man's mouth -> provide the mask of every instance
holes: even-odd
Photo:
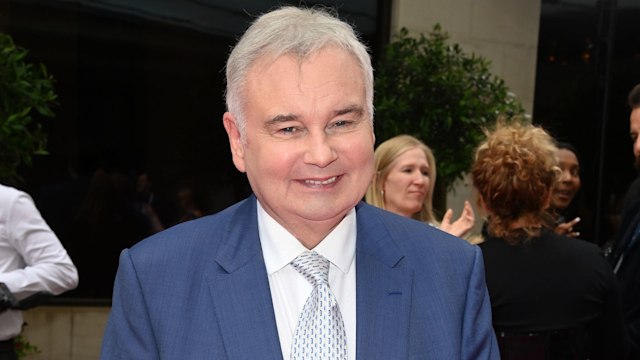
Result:
[[[305,183],[311,185],[315,186],[328,185],[337,181],[338,177],[336,176],[334,176],[325,180],[314,180],[310,179],[304,180]]]

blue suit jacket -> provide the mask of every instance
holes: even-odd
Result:
[[[101,359],[282,359],[267,275],[258,234],[256,200],[253,196],[217,214],[176,226],[143,241],[131,249],[122,252],[115,284],[112,309],[103,341]],[[427,225],[360,203],[357,207],[356,279],[357,283],[357,359],[499,359],[498,350],[492,327],[489,299],[484,279],[484,269],[480,249]]]

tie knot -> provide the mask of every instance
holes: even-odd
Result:
[[[306,251],[291,262],[292,266],[314,286],[324,283],[328,284],[329,261],[315,251]]]

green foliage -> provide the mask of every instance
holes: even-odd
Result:
[[[20,335],[14,339],[15,350],[19,359],[25,359],[27,356],[35,354],[40,354],[41,350],[36,346],[30,343],[29,341],[25,339],[23,335]]]
[[[432,149],[437,161],[438,180],[450,189],[456,179],[462,178],[471,166],[474,149],[484,137],[483,128],[492,125],[499,116],[510,118],[524,114],[524,109],[509,92],[503,81],[490,73],[488,60],[473,54],[467,56],[457,44],[448,44],[449,35],[436,24],[428,36],[410,37],[404,27],[385,50],[377,67],[375,84],[376,130],[377,141],[381,142],[399,134],[408,134],[418,137]]]
[[[51,107],[55,105],[57,96],[53,87],[53,77],[47,73],[45,66],[41,64],[36,66],[25,61],[28,51],[15,45],[9,35],[0,33],[0,181],[12,181],[18,179],[17,169],[22,164],[31,165],[33,155],[46,154],[46,134],[42,131],[41,124],[32,117],[36,114],[46,117],[55,117]]]

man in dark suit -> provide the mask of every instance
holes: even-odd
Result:
[[[228,111],[222,116],[235,166],[245,172],[255,195],[219,213],[173,227],[123,251],[115,284],[113,304],[103,343],[101,359],[499,359],[497,345],[491,324],[490,304],[484,279],[483,261],[479,248],[420,222],[392,214],[360,202],[373,176],[373,73],[368,52],[350,26],[324,10],[298,9],[290,6],[260,16],[249,28],[234,48],[226,64]],[[300,269],[299,255],[320,257],[328,269],[328,285],[312,285]],[[326,316],[314,318],[315,297],[326,296],[332,307]],[[327,337],[320,330],[303,330],[305,323],[329,321]],[[304,337],[305,331],[319,331],[321,334],[312,340]],[[332,347],[332,341],[339,341],[340,355]],[[326,347],[334,355],[321,355]],[[321,340],[316,349],[308,343]],[[307,351],[307,356],[299,356],[298,351]]]
[[[631,354],[630,359],[640,359],[640,353],[640,177],[633,182],[627,194],[621,214],[622,220],[617,239],[614,244],[611,257],[611,261],[616,275],[619,281],[622,296],[625,325],[630,342]],[[633,151],[635,158],[635,165],[640,171],[640,83],[629,92],[628,102],[631,109],[630,120],[630,133],[633,144]]]

